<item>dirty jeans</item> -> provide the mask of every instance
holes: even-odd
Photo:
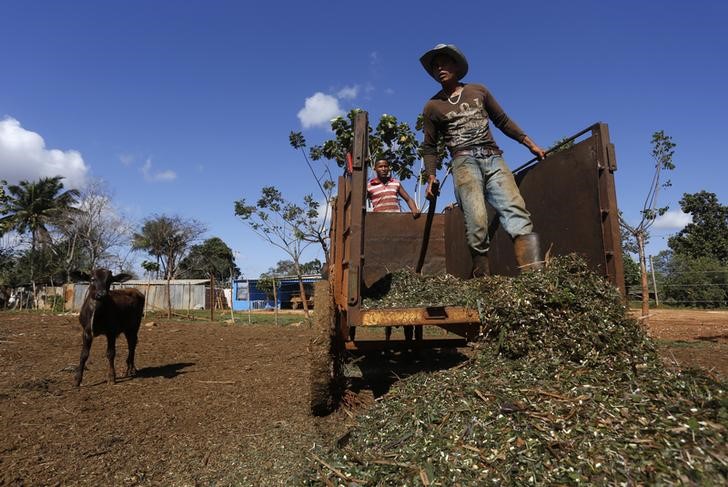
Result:
[[[460,156],[453,159],[452,164],[456,199],[464,214],[467,241],[473,255],[483,255],[489,251],[488,218],[486,208],[486,200],[497,210],[502,227],[512,238],[532,232],[530,213],[526,210],[525,203],[515,182],[513,175],[501,155],[491,155],[486,157]]]

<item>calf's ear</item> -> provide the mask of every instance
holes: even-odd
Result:
[[[90,281],[90,275],[84,272],[76,270],[70,272],[70,277],[75,281]]]
[[[124,282],[132,278],[133,276],[127,273],[121,273],[112,277],[112,282]]]

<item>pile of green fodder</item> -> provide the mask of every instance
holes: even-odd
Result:
[[[479,307],[486,336],[465,366],[435,373],[421,373],[399,382],[378,404],[362,416],[341,447],[311,454],[312,466],[305,483],[316,485],[463,485],[519,484],[680,484],[725,485],[728,475],[728,397],[724,386],[695,371],[676,372],[663,367],[653,345],[637,322],[629,318],[617,292],[606,281],[590,272],[581,259],[571,256],[553,260],[544,272],[527,273],[515,278],[492,277],[464,282],[447,281],[449,286],[444,304]],[[393,276],[390,293],[366,304],[370,306],[417,306],[425,289],[433,299],[437,279],[403,273]]]

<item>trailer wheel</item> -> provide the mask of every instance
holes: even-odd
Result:
[[[343,357],[343,345],[336,329],[336,310],[330,286],[328,281],[323,280],[316,283],[314,298],[314,322],[315,334],[311,340],[309,349],[311,358],[310,379],[311,390],[310,392],[311,410],[314,415],[323,416],[333,411],[338,405],[344,385],[344,380],[342,363]]]

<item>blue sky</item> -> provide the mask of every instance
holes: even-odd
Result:
[[[437,43],[455,43],[471,63],[466,81],[486,84],[513,119],[538,143],[545,147],[598,121],[608,123],[618,159],[617,184],[619,208],[635,224],[653,173],[650,142],[652,132],[663,129],[677,145],[671,187],[660,194],[660,202],[678,211],[681,194],[705,190],[716,193],[723,204],[728,203],[726,150],[728,98],[725,79],[728,72],[728,3],[720,1],[606,2],[392,2],[370,1],[359,4],[337,1],[244,3],[229,1],[0,1],[0,19],[3,47],[0,51],[0,179],[34,179],[54,171],[66,176],[69,184],[79,186],[94,178],[106,181],[121,212],[138,222],[154,214],[173,214],[202,221],[209,229],[205,237],[219,236],[236,251],[238,264],[246,276],[253,278],[287,256],[253,235],[233,213],[233,202],[240,198],[256,200],[263,185],[276,185],[293,201],[316,189],[301,156],[287,145],[290,130],[303,130],[309,145],[325,140],[330,116],[357,107],[368,110],[373,121],[386,112],[413,124],[425,101],[439,88],[419,65],[418,57]],[[654,227],[651,253],[666,248],[666,239],[686,222],[673,213]],[[496,131],[496,139],[513,169],[530,158],[529,152]],[[305,258],[320,257],[313,246]],[[405,188],[414,193],[413,180]]]

